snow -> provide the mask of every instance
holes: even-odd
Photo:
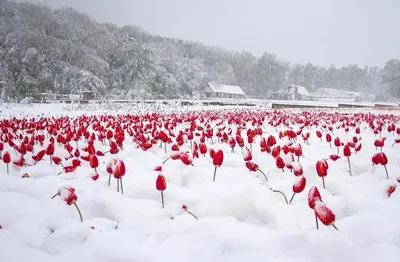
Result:
[[[287,205],[281,195],[270,191],[268,187],[284,192],[289,197],[293,194],[292,186],[298,180],[288,169],[278,170],[271,155],[260,152],[260,138],[256,137],[252,149],[253,160],[268,177],[268,185],[258,172],[249,172],[245,166],[240,148],[236,145],[235,153],[231,153],[230,144],[218,144],[215,138],[206,142],[208,148],[223,149],[224,161],[217,171],[216,182],[212,181],[214,167],[208,154],[192,161],[195,166],[187,166],[178,160],[169,160],[162,167],[162,174],[166,177],[167,188],[164,192],[165,208],[161,209],[161,197],[154,185],[159,172],[153,170],[172,154],[154,146],[146,152],[136,147],[129,136],[125,133],[124,149],[115,157],[124,161],[127,171],[123,178],[124,194],[116,191],[116,181],[113,177],[109,188],[106,165],[113,156],[99,157],[99,179],[95,182],[91,178],[95,171],[85,162],[74,173],[57,175],[63,167],[49,164],[48,155],[37,165],[19,168],[10,164],[10,174],[6,174],[4,165],[0,160],[0,262],[36,261],[51,262],[80,261],[84,262],[135,261],[186,261],[218,261],[340,262],[355,261],[374,262],[378,261],[397,262],[400,256],[400,212],[398,208],[400,193],[397,189],[389,198],[386,190],[389,185],[398,183],[400,156],[398,152],[400,145],[391,146],[398,135],[387,133],[385,128],[381,135],[387,137],[383,149],[389,160],[387,167],[390,177],[387,181],[384,166],[372,166],[371,157],[376,151],[373,142],[377,138],[366,123],[361,123],[362,150],[350,157],[353,175],[349,176],[347,159],[343,157],[334,162],[330,160],[325,190],[315,170],[315,162],[337,152],[335,147],[330,149],[329,144],[318,139],[315,134],[316,128],[303,130],[312,133],[308,143],[304,145],[300,135],[297,139],[302,145],[304,157],[299,158],[307,181],[305,190],[295,196],[291,204]],[[107,113],[116,116],[126,113],[134,114],[146,111],[139,105],[103,109],[70,105],[31,105],[11,106],[4,104],[1,108],[0,118],[50,116],[87,116]],[[336,225],[340,232],[319,223],[320,229],[316,230],[314,211],[308,207],[307,200],[308,191],[313,186],[317,186],[323,201],[336,215]],[[69,186],[76,188],[77,202],[83,217],[82,223],[75,207],[67,205],[61,197],[50,198],[60,189]],[[218,107],[202,108],[171,108],[167,107],[158,108],[159,112],[171,112],[177,114],[193,112],[197,115],[208,111],[223,114],[225,110]],[[327,112],[351,113],[356,112],[378,113],[387,112],[370,109],[310,109],[306,109],[310,113]],[[263,130],[265,139],[271,134],[277,138],[278,144],[287,144],[288,141],[278,140],[278,133],[284,127],[272,128],[266,120]],[[351,127],[348,134],[334,127],[334,137],[339,136],[343,142],[350,141],[355,132]],[[304,111],[298,109],[276,111],[287,112],[291,117]],[[107,151],[109,146],[96,142],[96,149]],[[175,134],[189,126],[183,122],[174,130]],[[189,211],[197,216],[198,220],[182,210],[182,205],[186,205]],[[65,154],[63,148],[56,143],[56,154]],[[181,149],[191,151],[188,141]],[[243,129],[242,135],[248,147],[246,134]],[[25,158],[32,165],[29,152]],[[20,178],[25,173],[29,173],[30,178]],[[85,145],[83,139],[78,142],[81,148]],[[387,111],[398,116],[400,111]],[[18,154],[6,147],[14,157]],[[298,130],[298,126],[292,124],[293,130]],[[256,109],[247,112],[263,112]],[[36,144],[35,153],[41,147]],[[231,112],[236,108],[228,107]]]
[[[205,92],[212,92],[219,93],[230,94],[245,95],[244,91],[238,86],[237,86],[222,84],[208,83],[208,85],[205,90]]]

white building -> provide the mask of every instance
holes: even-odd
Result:
[[[203,92],[207,98],[244,98],[245,94],[243,90],[238,86],[229,85],[221,84],[209,83],[206,87]]]
[[[311,95],[307,89],[305,87],[297,85],[291,85],[289,86],[288,87],[288,92],[289,100],[303,100],[308,99],[312,96]]]

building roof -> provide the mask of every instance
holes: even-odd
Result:
[[[204,92],[208,93],[212,92],[217,93],[233,94],[240,95],[245,95],[244,91],[238,86],[236,86],[221,84],[208,83],[207,87],[205,88]]]
[[[310,93],[309,92],[305,87],[297,85],[290,85],[293,87],[297,87],[297,92],[302,95],[305,96],[310,96]]]

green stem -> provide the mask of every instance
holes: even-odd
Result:
[[[9,174],[9,164],[8,163],[6,164],[7,174]]]
[[[119,179],[117,179],[117,192],[119,192]]]
[[[76,203],[74,201],[73,205],[74,204],[79,214],[81,222],[83,222],[83,220],[81,212]]]
[[[332,224],[333,227],[338,231],[339,231],[337,227],[336,228],[335,224]]]
[[[193,212],[187,211],[190,215],[191,215],[197,220],[198,220],[197,216],[192,213]]]
[[[294,192],[289,202],[290,205],[292,201],[293,200],[295,195],[297,194],[295,193]]]
[[[315,212],[315,219],[317,231],[319,229],[318,218]]]
[[[164,198],[163,191],[161,191],[161,198],[162,204],[162,208],[164,208]]]
[[[387,178],[388,180],[389,178],[388,171],[386,165],[384,165],[385,170]]]
[[[122,195],[123,193],[124,195],[123,188],[122,178],[118,179],[120,180],[121,188]]]
[[[286,204],[289,204],[286,196],[282,191],[278,190],[272,190],[273,192],[278,193],[279,193],[284,197]]]
[[[213,181],[215,181],[216,177],[217,166],[215,166],[213,178]]]
[[[325,182],[324,177],[322,177],[323,185],[324,190],[325,188]]]
[[[351,167],[350,159],[351,158],[347,157],[348,158],[348,162],[349,168],[350,176],[352,176],[352,172]]]
[[[110,186],[111,180],[111,174],[109,174],[108,186]]]
[[[170,157],[168,158],[161,163],[164,164],[172,157]]]
[[[266,181],[267,183],[268,181],[268,179],[265,173],[259,169],[257,169],[264,177]]]

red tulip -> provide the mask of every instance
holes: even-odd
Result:
[[[181,208],[183,212],[186,212],[192,216],[197,220],[198,220],[197,216],[193,214],[193,213],[189,211],[188,207],[186,205],[182,205],[182,208]]]
[[[337,148],[337,152],[339,155],[339,147],[341,146],[341,142],[339,137],[336,137],[334,140],[334,144]]]
[[[283,159],[282,158],[278,156],[276,159],[276,166],[278,169],[282,169],[283,173],[284,171],[285,163]]]
[[[156,166],[154,170],[155,171],[161,172],[162,170],[162,166]]]
[[[213,178],[213,181],[215,181],[216,176],[216,172],[217,168],[221,166],[223,162],[224,157],[223,152],[222,150],[218,150],[215,154],[213,158],[213,165],[215,166]]]
[[[329,156],[330,159],[334,161],[338,160],[340,157],[339,155],[333,154]]]
[[[300,163],[298,162],[293,162],[292,164],[293,172],[295,176],[299,176],[303,175],[303,169]]]
[[[372,158],[371,160],[372,160],[373,165],[379,165],[381,162],[382,155],[379,153],[375,153]]]
[[[319,139],[320,137],[321,143],[322,141],[322,133],[320,131],[316,131],[316,134]]]
[[[99,163],[98,159],[96,155],[93,154],[89,156],[89,163],[91,167],[91,168],[95,169],[95,172],[97,172],[96,169],[99,165]]]
[[[281,147],[278,145],[276,145],[273,149],[272,147],[271,154],[274,158],[276,158],[280,155]]]
[[[96,173],[92,175],[91,178],[91,179],[95,181],[99,178],[99,174],[97,173]]]
[[[322,178],[323,184],[323,188],[325,188],[325,181],[324,179],[327,175],[327,170],[328,168],[325,161],[319,160],[321,161],[317,161],[316,165],[316,169],[318,176]]]
[[[156,180],[156,189],[161,192],[162,208],[164,208],[164,198],[163,191],[166,190],[167,185],[166,182],[165,177],[161,174],[159,174]]]
[[[349,157],[351,156],[351,150],[349,145],[347,144],[346,144],[343,149],[343,152],[344,156]]]
[[[185,153],[181,153],[180,155],[180,159],[182,162],[183,163],[186,165],[194,165],[192,164],[193,160],[189,155],[190,154]]]
[[[392,185],[389,185],[387,190],[388,196],[389,198],[391,195],[395,190],[397,186],[394,184],[390,184]]]
[[[384,143],[386,139],[386,137],[382,137],[378,139],[377,138],[374,142],[374,146],[377,148],[380,147],[382,151],[382,147],[384,147]]]
[[[236,145],[236,141],[233,137],[229,137],[228,141],[229,145],[231,148],[231,152],[234,153],[234,149]]]
[[[355,151],[356,153],[360,151],[362,147],[362,143],[358,143],[355,147]]]
[[[316,200],[317,201],[322,201],[321,196],[317,187],[313,186],[312,188],[311,186],[308,196],[308,204],[311,209],[314,209]]]
[[[259,169],[259,167],[256,163],[248,161],[246,163],[245,161],[245,166],[247,167],[249,171],[255,172],[258,171],[263,175],[267,183],[268,181],[268,179],[265,173]]]
[[[63,189],[59,190],[58,191],[52,198],[59,196],[68,204],[66,205],[74,205],[76,208],[79,214],[81,222],[83,222],[83,219],[80,211],[76,203],[77,199],[77,197],[75,193],[75,189],[72,187],[64,187]]]
[[[312,188],[311,186],[308,196],[308,204],[311,209],[314,209],[317,201],[322,201],[321,196],[318,190],[314,185]],[[316,212],[315,215],[315,220],[317,229],[319,229],[318,222],[318,218]]]
[[[199,148],[200,153],[204,155],[204,157],[207,152],[207,147],[204,143],[200,143]]]
[[[379,164],[383,165],[386,173],[387,179],[389,179],[388,171],[386,165],[388,164],[388,160],[386,154],[384,152],[381,152],[374,154],[372,158],[373,165],[377,165]]]
[[[219,167],[222,165],[224,159],[224,155],[222,150],[218,150],[215,154],[213,158],[213,165]]]
[[[242,155],[243,153],[243,157],[244,161],[251,161],[252,159],[252,154],[250,150],[246,147],[244,147],[243,151]]]
[[[303,176],[298,177],[298,178],[293,185],[292,189],[294,193],[293,194],[289,202],[289,204],[291,203],[296,193],[300,193],[305,189],[306,183],[306,178]]]
[[[334,225],[335,221],[335,214],[321,201],[316,201],[314,209],[315,213],[318,218],[324,225],[328,226],[332,225],[336,230],[338,230],[336,226]]]
[[[7,174],[9,174],[9,164],[11,161],[11,157],[9,152],[7,151],[3,154],[2,159],[5,164],[6,164],[7,170]]]

